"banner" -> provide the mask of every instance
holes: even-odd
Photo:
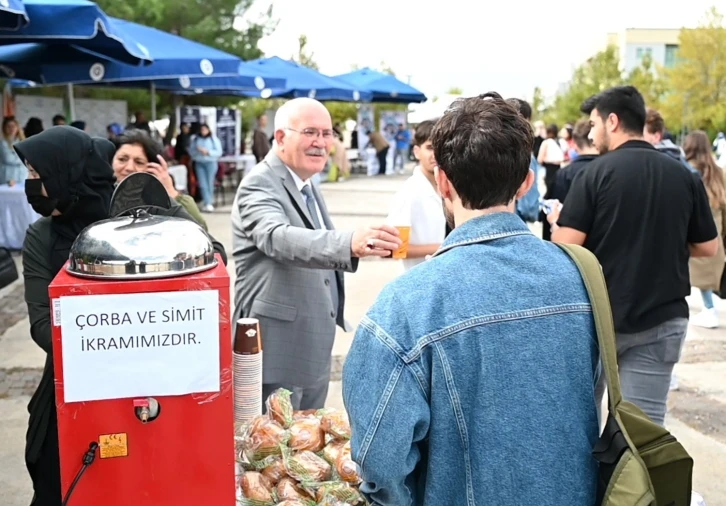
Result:
[[[387,168],[386,173],[389,174],[395,173],[396,170],[394,166],[397,145],[396,136],[400,124],[406,126],[407,115],[406,111],[381,111],[380,116],[379,125],[380,131],[389,144],[390,148],[387,154]]]
[[[381,111],[379,125],[380,131],[384,136],[391,146],[395,146],[395,139],[398,129],[399,124],[402,124],[405,128],[407,123],[406,118],[407,115],[406,111]]]
[[[180,108],[178,117],[180,125],[185,123],[191,125],[195,123],[200,123],[202,119],[201,107],[195,106],[185,106]]]
[[[358,139],[358,150],[364,150],[369,142],[368,132],[374,129],[375,125],[373,108],[369,105],[361,105],[358,111],[357,123]]]
[[[216,135],[220,140],[222,146],[223,156],[232,156],[236,154],[237,138],[236,128],[237,124],[237,111],[229,108],[217,108],[216,125]]]

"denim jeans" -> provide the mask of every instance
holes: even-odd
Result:
[[[408,154],[408,147],[405,148],[397,148],[396,153],[394,159],[394,170],[398,168],[403,172]],[[398,164],[400,159],[400,165]]]
[[[620,379],[623,398],[635,404],[641,409],[655,422],[663,427],[666,411],[666,403],[674,365],[679,361],[687,330],[688,318],[675,318],[650,329],[634,334],[616,334],[616,341]],[[601,375],[595,390],[599,419],[603,420],[600,411],[605,388],[604,374]]]
[[[709,290],[700,290],[705,309],[711,309],[714,307],[713,296],[713,291]]]
[[[197,161],[195,164],[195,169],[204,206],[213,204],[215,178],[218,168],[218,162],[205,162]]]

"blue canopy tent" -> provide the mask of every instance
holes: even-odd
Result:
[[[183,76],[177,79],[153,80],[156,89],[182,95],[208,94],[213,95],[236,95],[269,97],[269,88],[284,89],[287,85],[289,76],[281,73],[272,73],[243,62],[239,68],[238,76],[225,76],[193,77]]]
[[[424,102],[428,99],[424,94],[415,88],[402,82],[393,76],[373,70],[369,68],[364,68],[345,74],[335,76],[335,79],[342,81],[363,91],[372,93],[372,102],[401,103],[415,103]]]
[[[64,46],[41,44],[26,44],[4,47],[0,47],[0,63],[10,67],[16,78],[32,80],[45,85],[69,83],[80,84],[93,84],[101,82],[115,82],[148,81],[152,79],[175,79],[180,76],[199,77],[203,76],[238,75],[241,59],[233,55],[169,33],[127,21],[110,18],[111,27],[122,29],[146,48],[154,63],[147,66],[133,66],[98,57],[76,46]]]
[[[248,64],[270,74],[278,74],[287,76],[287,83],[285,88],[281,89],[269,84],[265,87],[270,90],[244,92],[242,95],[266,98],[270,97],[288,98],[309,97],[324,101],[370,101],[372,94],[364,91],[360,91],[354,86],[327,76],[315,70],[294,62],[277,57],[270,57],[249,61]]]
[[[5,30],[17,30],[24,26],[28,23],[29,19],[24,6],[22,0],[5,0],[4,2],[0,2],[0,29]]]
[[[0,26],[0,45],[11,45],[23,43],[39,43],[66,46],[72,44],[92,54],[134,65],[151,63],[151,59],[144,43],[136,39],[126,32],[125,27],[113,22],[93,1],[85,0],[10,0],[7,9],[23,6],[28,20],[26,24],[13,27]]]
[[[147,47],[154,61],[145,67],[127,65],[99,58],[70,46],[54,46],[35,44],[28,44],[12,47],[0,48],[0,72],[11,78],[28,80],[41,85],[66,84],[112,85],[127,87],[150,87],[152,91],[152,120],[155,114],[155,89],[179,92],[197,85],[196,78],[227,78],[226,82],[235,86],[238,91],[261,89],[272,86],[285,86],[285,81],[248,65],[234,55],[165,32],[126,21],[110,18],[113,26],[118,25]]]

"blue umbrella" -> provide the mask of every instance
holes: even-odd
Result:
[[[306,97],[315,98],[319,100],[344,101],[370,101],[372,94],[368,92],[361,92],[354,86],[327,76],[315,70],[294,62],[277,57],[271,57],[246,62],[250,65],[258,68],[265,72],[272,74],[283,75],[287,78],[286,88],[280,89],[269,83],[265,86],[270,90],[243,93],[247,96],[291,98]]]
[[[334,78],[373,94],[372,102],[402,103],[425,102],[427,98],[424,94],[415,88],[400,81],[393,76],[376,71],[369,68],[365,68],[341,75]]]
[[[183,76],[177,79],[161,79],[152,81],[156,89],[184,95],[199,94],[259,96],[269,97],[270,88],[283,89],[287,86],[287,76],[279,73],[274,73],[265,69],[261,69],[243,62],[239,67],[238,76],[187,77]]]
[[[24,0],[11,0],[13,6],[24,6],[28,24],[11,27],[4,26],[0,30],[0,45],[7,45],[35,42],[39,43],[64,45],[73,44],[86,51],[130,64],[149,63],[151,60],[144,44],[136,40],[121,27],[115,24],[95,3],[88,0]]]
[[[103,59],[71,46],[28,44],[0,48],[0,70],[9,77],[30,80],[44,85],[69,83],[78,84],[116,83],[125,86],[138,82],[147,87],[150,81],[159,79],[176,80],[182,77],[239,76],[243,62],[238,57],[193,41],[152,28],[119,19],[110,18],[113,27],[118,27],[148,48],[149,53],[153,59],[153,63],[147,66],[133,66]]]
[[[164,76],[157,78],[136,76],[131,79],[109,79],[105,77],[110,67],[117,77],[119,69],[128,71],[127,66],[99,59],[72,47],[50,46],[39,44],[23,44],[0,49],[0,76],[16,79],[15,86],[21,86],[21,81],[30,81],[33,85],[84,84],[147,88],[152,85],[161,90],[186,94],[192,94],[207,90],[218,92],[225,91],[235,94],[244,91],[252,91],[267,88],[283,89],[287,84],[283,76],[268,73],[264,70],[240,61],[237,66],[237,73],[232,75],[196,77],[182,76],[170,78]],[[157,62],[143,69],[152,75]],[[89,73],[84,76],[79,70],[84,70]],[[130,67],[134,72],[138,68]]]
[[[15,30],[19,29],[27,24],[29,20],[24,6],[22,0],[6,0],[4,1],[0,1],[0,30]]]

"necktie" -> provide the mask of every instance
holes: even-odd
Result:
[[[306,184],[306,185],[302,187],[301,192],[305,198],[307,208],[311,217],[313,224],[316,229],[321,229],[321,224],[318,216],[318,212],[316,202],[310,186]]]
[[[318,215],[318,211],[316,201],[311,189],[310,185],[306,184],[301,188],[301,192],[305,198],[307,208],[311,217],[313,224],[316,229],[321,229],[321,224]],[[334,271],[328,271],[328,280],[333,306],[333,316],[337,316],[339,301],[339,295],[337,283],[337,277]]]

